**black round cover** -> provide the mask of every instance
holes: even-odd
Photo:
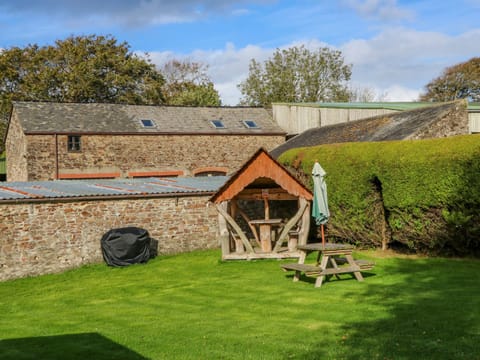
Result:
[[[103,257],[106,263],[111,266],[126,266],[137,263],[146,263],[150,258],[150,247],[151,239],[147,230],[136,227],[124,227],[126,228],[111,229],[101,237],[101,245]]]

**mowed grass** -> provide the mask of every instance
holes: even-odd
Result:
[[[301,359],[480,359],[480,261],[473,259],[412,258],[393,256],[381,257],[372,252],[357,253],[356,257],[376,261],[375,269],[364,274],[365,282],[358,282],[349,275],[342,275],[340,280],[332,279],[319,289],[313,287],[313,279],[294,283],[290,273],[283,272],[279,266],[284,260],[221,262],[219,250],[195,252],[153,259],[148,264],[112,269],[102,263],[63,273],[0,283],[0,359]]]

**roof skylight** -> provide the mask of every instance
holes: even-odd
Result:
[[[152,128],[156,126],[153,120],[149,119],[141,119],[140,121],[143,127],[148,128]]]
[[[252,129],[259,128],[258,124],[255,121],[251,120],[243,120],[243,123],[247,128]]]
[[[211,120],[211,123],[215,128],[220,129],[226,128],[222,121],[220,120]]]

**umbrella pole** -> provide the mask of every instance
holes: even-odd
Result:
[[[325,247],[325,241],[324,230],[324,226],[325,225],[321,224],[321,233],[322,243],[322,247]]]

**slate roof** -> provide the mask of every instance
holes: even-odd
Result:
[[[350,142],[382,141],[407,139],[419,131],[428,127],[453,110],[458,106],[458,102],[450,102],[406,111],[343,123],[310,129],[292,138],[271,151],[270,154],[275,158],[279,157],[282,153],[290,149],[301,147],[318,146],[316,145]]]
[[[257,107],[188,107],[166,106],[152,106],[94,103],[90,104],[76,103],[21,102],[14,102],[14,109],[26,134],[67,133],[86,134],[90,133],[113,134],[143,134],[148,133],[163,134],[254,134],[285,135],[285,131],[276,124],[267,110]],[[155,127],[151,128],[144,128],[139,120],[144,119],[154,121]],[[221,120],[226,127],[223,129],[217,129],[212,125],[211,120]],[[259,126],[255,129],[248,128],[244,125],[243,120],[252,120]]]
[[[213,176],[209,177],[161,178],[128,179],[106,180],[66,180],[44,181],[20,182],[10,182],[0,183],[0,202],[7,202],[30,201],[34,200],[46,201],[54,199],[77,198],[104,198],[113,197],[117,198],[140,197],[152,197],[198,195],[210,195],[217,191],[229,178],[225,176]]]

